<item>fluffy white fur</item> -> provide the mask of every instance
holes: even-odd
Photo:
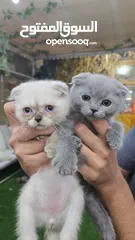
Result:
[[[17,202],[17,234],[18,240],[37,240],[36,227],[39,226],[45,226],[46,230],[46,234],[45,239],[50,240],[76,240],[81,220],[82,213],[84,208],[84,202],[83,191],[76,176],[62,176],[56,173],[51,165],[50,167],[42,167],[37,173],[32,176],[22,189]],[[13,89],[9,98],[11,100],[15,100],[16,111],[16,115],[21,122],[25,125],[36,128],[46,128],[60,124],[65,119],[68,112],[68,88],[66,84],[59,81],[33,81],[24,83]],[[50,105],[54,106],[53,112],[46,112],[46,105]],[[23,110],[26,107],[33,109],[30,114],[26,115]],[[38,115],[42,116],[42,120],[38,123],[34,118]]]
[[[47,128],[51,126],[53,126],[65,119],[68,113],[69,109],[68,88],[66,84],[62,82],[58,81],[52,81],[48,80],[48,81],[41,80],[39,81],[31,81],[23,83],[13,89],[8,99],[11,100],[15,100],[16,115],[17,117],[22,123],[34,128]],[[23,108],[28,107],[32,108],[32,113],[27,115],[24,114],[23,109]],[[54,110],[50,113],[45,111],[45,106],[48,106],[46,105],[50,105],[54,106]],[[35,120],[35,115],[42,115],[42,120],[39,125]]]
[[[19,197],[17,207],[18,216],[17,227],[17,232],[18,240],[37,240],[36,227],[39,226],[45,226],[46,230],[46,236],[47,240],[77,240],[77,234],[81,220],[82,213],[84,206],[84,202],[83,193],[78,181],[76,177],[72,176],[66,176],[64,177],[58,174],[56,174],[52,167],[48,168],[45,167],[40,169],[37,173],[32,176],[28,182],[23,188]]]

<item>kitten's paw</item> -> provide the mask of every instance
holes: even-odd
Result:
[[[46,154],[48,158],[53,159],[55,157],[56,153],[55,149],[53,148],[52,148],[49,144],[44,147],[44,151]]]
[[[73,162],[74,161],[69,159],[66,161],[60,160],[60,158],[59,157],[55,157],[52,161],[52,165],[53,165],[55,171],[61,175],[63,176],[68,175],[73,175],[77,170],[77,164]]]
[[[76,136],[72,136],[74,146],[76,150],[77,154],[79,154],[83,145],[81,139]]]
[[[51,159],[55,157],[56,155],[56,145],[58,138],[57,140],[58,137],[57,132],[54,132],[47,140],[46,144],[44,148],[44,151],[49,158]]]
[[[122,124],[118,122],[113,122],[108,130],[106,134],[106,139],[109,145],[112,149],[117,150],[122,146],[124,133],[124,128]]]

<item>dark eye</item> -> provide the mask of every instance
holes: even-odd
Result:
[[[32,109],[28,107],[24,107],[26,108],[23,108],[23,112],[26,114],[28,114],[32,113]]]
[[[53,111],[54,107],[51,105],[47,105],[45,108],[47,112],[49,112]]]
[[[82,99],[85,101],[88,101],[92,98],[88,95],[82,95]]]
[[[102,105],[106,107],[109,107],[110,106],[112,102],[110,100],[106,99],[102,101]]]

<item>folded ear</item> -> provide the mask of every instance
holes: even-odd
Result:
[[[15,101],[18,96],[19,96],[20,92],[20,86],[18,86],[12,89],[10,94],[8,98],[6,99],[9,101]]]
[[[127,95],[128,97],[129,92],[128,88],[123,85],[124,84],[119,83],[118,86],[117,91],[117,95],[126,99]]]
[[[66,95],[68,94],[68,87],[66,83],[58,81],[57,80],[54,84],[54,89],[61,95],[59,96]]]
[[[91,76],[91,73],[89,72],[83,72],[85,73],[81,73],[73,77],[70,83],[70,85],[73,85],[74,84],[78,86],[83,85],[84,82],[82,81],[84,80]]]

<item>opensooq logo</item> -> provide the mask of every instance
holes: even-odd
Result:
[[[56,33],[56,32],[60,34],[60,36],[65,38],[69,36],[70,35],[77,35],[79,33],[97,32],[97,21],[91,21],[90,25],[84,26],[78,25],[80,26],[74,25],[70,26],[69,23],[64,23],[64,25],[62,21],[56,21],[56,25],[52,25],[48,26],[47,25],[46,23],[40,24],[42,23],[36,23],[36,25],[29,26],[25,25],[22,26],[23,29],[20,32],[20,36],[24,38],[28,38],[32,35],[36,35],[38,33],[48,33],[46,32]]]

